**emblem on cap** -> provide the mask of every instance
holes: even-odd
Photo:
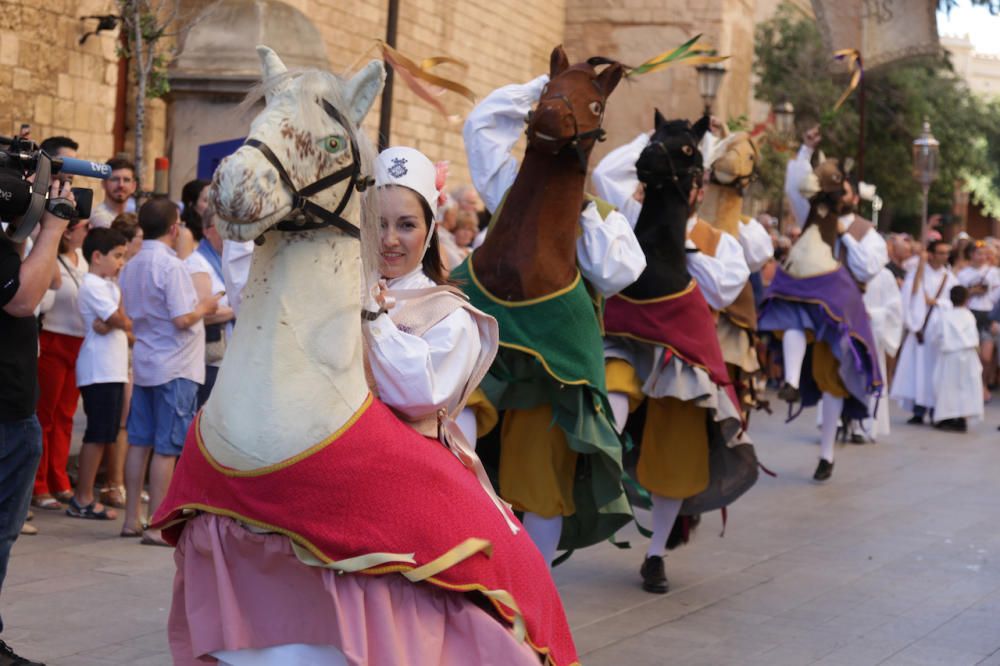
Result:
[[[404,176],[409,172],[406,166],[407,160],[406,158],[392,158],[392,166],[388,168],[388,173],[395,178],[400,178]]]

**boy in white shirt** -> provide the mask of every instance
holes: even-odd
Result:
[[[978,353],[979,336],[975,317],[967,306],[969,291],[965,286],[954,286],[950,293],[953,308],[939,311],[930,328],[930,340],[940,354],[935,365],[934,377],[935,399],[934,426],[938,429],[957,432],[967,432],[967,418],[982,418],[984,411],[982,387],[982,368]]]
[[[116,442],[122,414],[125,386],[128,380],[128,350],[132,325],[122,308],[121,290],[113,280],[120,272],[125,262],[127,240],[120,232],[107,228],[95,228],[89,232],[83,243],[83,251],[90,267],[79,288],[78,307],[86,326],[86,334],[76,363],[76,378],[83,400],[87,422],[79,463],[79,476],[74,495],[65,513],[72,517],[113,521],[118,513],[97,502],[94,496],[94,482],[105,448]]]

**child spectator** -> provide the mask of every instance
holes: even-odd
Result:
[[[128,243],[125,258],[126,262],[136,255],[142,247],[143,235],[142,229],[138,225],[138,220],[135,213],[128,212],[118,216],[112,221],[111,228],[121,233],[126,239]]]
[[[936,318],[931,320],[930,343],[941,352],[934,369],[935,405],[935,427],[942,430],[961,432],[967,432],[967,418],[982,418],[984,411],[982,388],[982,368],[978,353],[979,337],[975,317],[966,305],[969,295],[968,288],[959,285],[951,288],[950,295],[954,307],[950,309],[938,309]]]
[[[120,289],[114,281],[124,264],[127,242],[122,234],[112,229],[97,228],[90,230],[83,243],[83,253],[89,265],[89,272],[84,276],[79,289],[78,307],[87,330],[76,364],[76,376],[87,420],[79,462],[79,474],[74,496],[70,499],[66,514],[72,517],[113,521],[118,514],[95,500],[94,485],[98,467],[106,449],[116,441],[120,425],[125,385],[128,379],[128,337],[131,332],[131,322],[123,312]]]
[[[153,514],[165,495],[195,411],[198,386],[204,381],[205,369],[204,361],[205,349],[203,318],[216,312],[219,296],[198,299],[190,276],[172,246],[180,231],[177,206],[166,198],[155,198],[142,205],[138,217],[145,238],[140,251],[124,268],[121,279],[126,314],[133,320],[135,340],[133,363],[134,386],[127,426],[130,447],[126,459],[126,515],[121,536],[142,536],[145,544],[166,545],[160,536],[144,530],[139,506],[147,464],[150,470],[149,512]]]

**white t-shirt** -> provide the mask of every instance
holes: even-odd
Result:
[[[76,364],[76,377],[78,386],[83,386],[100,383],[126,383],[128,379],[128,340],[125,331],[116,328],[103,335],[96,332],[93,328],[94,319],[105,321],[118,310],[121,299],[120,288],[111,280],[102,278],[92,273],[86,273],[79,288],[78,301],[79,312],[86,325],[86,332]]]

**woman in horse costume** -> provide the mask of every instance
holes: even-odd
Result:
[[[597,59],[571,66],[561,46],[552,52],[550,73],[524,85],[508,85],[493,92],[470,113],[463,130],[473,183],[495,217],[483,245],[450,275],[469,294],[472,304],[499,319],[501,348],[483,388],[496,408],[505,411],[501,428],[499,494],[524,514],[524,524],[548,562],[559,548],[570,549],[594,544],[608,537],[632,518],[622,486],[621,445],[610,416],[605,386],[600,320],[595,308],[600,295],[614,293],[637,278],[646,263],[626,220],[584,200],[587,160],[596,141],[604,135],[601,126],[607,99],[623,75],[622,65]],[[527,120],[527,146],[521,166],[511,153]]]
[[[809,215],[801,237],[793,247],[783,266],[779,267],[761,305],[759,320],[759,330],[781,332],[784,357],[785,383],[778,395],[791,403],[800,400],[804,408],[815,405],[822,399],[821,453],[814,480],[825,481],[832,475],[835,437],[842,415],[847,420],[867,418],[869,396],[880,391],[881,378],[869,317],[863,301],[862,288],[884,265],[868,245],[881,240],[868,223],[852,214],[853,190],[837,160],[829,159],[820,164],[804,189],[811,194]]]
[[[559,599],[544,562],[528,537],[456,454],[400,419],[368,390],[363,353],[362,319],[386,357],[393,354],[372,328],[434,327],[447,320],[479,339],[480,354],[468,340],[462,343],[463,374],[493,353],[488,324],[461,304],[439,304],[435,288],[396,291],[400,301],[412,299],[389,323],[381,312],[365,315],[379,269],[393,281],[413,279],[411,273],[394,278],[392,254],[402,254],[392,242],[382,245],[369,177],[374,165],[359,125],[380,90],[385,75],[381,63],[373,62],[348,81],[316,70],[292,75],[269,48],[257,47],[263,61],[265,109],[255,118],[245,145],[219,165],[211,194],[221,219],[220,233],[233,240],[259,239],[235,332],[213,395],[192,427],[168,495],[153,520],[176,550],[177,571],[169,631],[175,663],[277,664],[576,663],[576,654]],[[433,199],[425,166],[403,174],[389,154],[378,172],[381,198],[396,187],[414,192],[406,204],[396,204],[394,223],[409,217],[417,237],[432,230],[421,209]],[[450,430],[450,417],[461,404],[464,388],[449,397],[439,423]],[[412,405],[399,411],[412,422],[430,414]],[[435,312],[411,312],[409,307],[425,296]],[[404,165],[421,163],[413,153],[397,152]],[[378,293],[382,304],[391,305],[392,291]],[[373,374],[385,363],[374,353]]]
[[[661,594],[669,590],[663,561],[669,535],[687,499],[686,515],[724,506],[736,499],[749,485],[723,498],[714,497],[715,506],[693,508],[708,496],[710,481],[710,446],[738,445],[742,419],[737,395],[730,381],[715,331],[716,323],[705,293],[720,297],[718,280],[726,271],[713,253],[727,240],[736,245],[733,261],[744,262],[736,240],[697,220],[694,214],[702,184],[702,158],[697,146],[708,124],[705,117],[693,128],[687,121],[667,121],[656,111],[654,131],[631,168],[645,189],[634,229],[647,259],[647,268],[635,283],[607,301],[605,313],[607,372],[610,397],[619,431],[624,428],[628,413],[647,403],[636,473],[638,483],[652,495],[653,534],[640,572],[644,590]],[[698,261],[708,275],[706,290],[691,274]],[[616,190],[603,181],[604,191],[624,192],[621,179]],[[752,456],[751,446],[741,450]],[[741,274],[746,280],[745,262]]]

